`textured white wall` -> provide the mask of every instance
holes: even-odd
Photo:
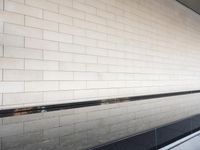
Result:
[[[200,17],[174,0],[0,0],[0,109],[11,107],[17,107],[43,104],[71,102],[106,98],[113,97],[132,96],[146,94],[200,89]]]

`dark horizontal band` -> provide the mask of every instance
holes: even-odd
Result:
[[[62,104],[46,105],[30,107],[17,108],[13,109],[6,109],[0,110],[0,118],[4,117],[21,115],[37,113],[53,111],[67,109],[79,108],[83,107],[96,106],[105,104],[109,104],[125,102],[141,100],[150,99],[151,99],[174,96],[183,95],[189,94],[200,93],[200,90],[195,90],[191,91],[186,91],[167,93],[153,94],[149,95],[145,95],[129,97],[116,98],[99,100],[89,101],[80,102],[66,103]]]
[[[137,149],[146,150],[158,150],[183,138],[196,132],[200,130],[200,114],[196,115],[172,122],[168,124],[163,125],[159,127],[153,128],[140,134],[134,135],[113,141],[88,149],[90,150],[120,150],[124,149],[129,150]],[[174,147],[177,146],[177,145],[174,145]],[[177,144],[179,145],[180,144],[182,143]]]

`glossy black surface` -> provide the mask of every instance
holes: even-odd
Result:
[[[191,122],[191,118],[190,118],[180,121],[177,122],[163,127],[157,129],[156,131],[158,148],[160,148],[167,145],[192,133]]]
[[[197,131],[200,130],[200,115],[197,115],[193,117],[192,120],[191,124],[192,128],[193,131]]]
[[[132,101],[143,100],[150,99],[154,99],[158,98],[174,96],[191,94],[198,93],[200,93],[200,90],[194,90],[192,91],[185,91],[168,93],[164,93],[147,95],[135,96],[131,97],[127,97],[108,99],[98,100],[90,101],[78,102],[61,104],[47,105],[31,107],[27,107],[21,108],[0,110],[0,118],[5,117],[11,116],[15,116],[29,114],[37,113],[54,111],[59,110],[69,109],[85,107],[102,105],[109,104],[125,102]]]
[[[94,107],[90,110],[86,109],[74,109],[58,111],[33,114],[9,117],[0,118],[0,150],[83,150],[87,149],[94,150],[153,150],[158,149],[178,140],[200,129],[200,115],[197,115],[162,126],[147,131],[136,135],[134,134],[143,130],[137,130],[138,128],[144,122],[138,122],[141,120],[134,120],[135,116],[130,116],[126,118],[127,114],[126,111],[120,118],[118,112],[122,113],[123,107],[118,108],[116,106],[109,107],[106,111],[104,106],[101,106],[103,111],[98,111],[99,107]],[[133,128],[127,128],[130,124]],[[133,123],[134,121],[138,123],[138,125]],[[115,116],[111,115],[115,112]],[[129,120],[133,120],[130,123]],[[135,130],[128,130],[133,129]]]
[[[93,148],[93,150],[134,150],[132,149],[139,150],[151,150],[156,149],[155,132],[155,130],[151,130],[153,131],[146,132],[145,134],[142,134],[127,138],[127,139],[120,140],[120,141],[109,144],[101,147]]]
[[[116,141],[112,143],[108,143],[108,144],[93,148],[90,149],[93,150],[156,150],[166,146],[176,141],[193,133],[199,130],[200,128],[200,115],[196,115],[189,118],[172,123],[165,126],[160,127],[136,136],[130,137],[127,138],[119,141]]]

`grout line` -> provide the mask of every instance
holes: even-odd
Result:
[[[3,0],[3,12],[5,9],[5,0]]]
[[[156,146],[155,144],[156,150],[158,145],[157,139],[158,141],[157,136],[157,128],[155,128],[155,142]]]

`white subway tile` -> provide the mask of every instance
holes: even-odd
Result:
[[[106,81],[87,81],[87,87],[88,89],[97,88],[108,88],[108,82]]]
[[[85,3],[96,8],[102,9],[105,10],[106,8],[106,3],[105,3],[101,1],[88,0],[84,1],[87,2]]]
[[[40,9],[26,5],[18,3],[17,3],[10,1],[6,0],[5,3],[5,10],[21,14],[35,17],[42,18],[42,9]]]
[[[24,92],[24,82],[0,82],[0,93],[7,93],[20,92]]]
[[[108,81],[108,87],[110,88],[114,88],[123,87],[121,88],[126,87],[125,84],[127,82],[123,81]]]
[[[125,53],[120,51],[113,50],[109,50],[108,52],[108,56],[111,57],[124,58],[125,57]]]
[[[76,44],[84,45],[87,46],[91,46],[96,47],[96,40],[88,38],[75,36],[73,38],[73,42]]]
[[[96,56],[84,55],[74,54],[73,62],[74,60],[74,62],[87,63],[97,63],[97,57]]]
[[[44,36],[44,39],[53,41],[57,41],[62,42],[71,43],[72,41],[72,35],[68,34],[54,32],[48,31],[44,31],[43,35],[44,34],[43,38]]]
[[[92,72],[108,72],[108,66],[107,65],[93,64],[87,64],[87,71]]]
[[[41,71],[35,71],[19,70],[4,70],[3,73],[3,80],[6,81],[26,81],[31,80],[29,81],[34,80],[43,80],[43,72]]]
[[[43,52],[41,50],[33,49],[23,48],[11,47],[5,46],[4,49],[4,55],[5,57],[20,58],[27,58],[38,59],[42,59],[43,55]]]
[[[99,89],[99,97],[104,97],[102,98],[107,97],[116,97],[117,89]]]
[[[76,90],[74,93],[74,98],[77,99],[87,99],[87,100],[92,98],[95,99],[93,98],[98,98],[98,90]]]
[[[54,61],[50,61],[34,60],[25,60],[25,69],[30,70],[58,70],[58,64],[59,66],[58,62]]]
[[[97,30],[97,25],[96,24],[82,19],[74,18],[73,19],[73,24],[74,26],[86,29],[95,30]]]
[[[63,72],[59,71],[60,72],[54,71],[44,71],[44,80],[73,80],[73,72],[65,72],[61,71]]]
[[[0,10],[3,10],[4,0],[0,0]]]
[[[0,82],[0,107],[3,108],[30,106],[45,104],[64,103],[76,101],[82,101],[107,98],[112,98],[145,94],[150,94],[162,92],[170,92],[176,90],[187,90],[187,87],[199,88],[198,66],[199,60],[198,27],[199,21],[193,13],[188,14],[188,12],[177,7],[176,10],[183,14],[178,20],[174,20],[173,15],[169,6],[176,7],[174,2],[159,2],[162,12],[154,11],[157,6],[149,0],[146,5],[142,5],[147,2],[141,2],[142,7],[138,8],[138,3],[128,0],[125,2],[120,0],[35,0],[0,0]],[[181,21],[186,14],[190,19],[184,27],[192,30],[186,31],[191,35],[185,34],[186,30],[182,31],[183,26],[180,27]],[[179,31],[174,28],[178,23]],[[148,9],[142,10],[148,5]],[[174,35],[176,35],[176,41],[174,41]],[[117,111],[112,114],[119,114]],[[169,21],[174,23],[169,25]],[[24,90],[24,82],[26,85]]]
[[[73,55],[69,53],[62,52],[48,51],[44,51],[44,59],[47,60],[63,61],[71,62],[73,59]]]
[[[85,46],[75,44],[65,43],[60,43],[59,46],[60,51],[74,53],[84,54],[85,52]]]
[[[116,19],[116,15],[107,11],[101,9],[97,9],[97,16],[98,16],[108,19],[115,20]]]
[[[74,80],[98,80],[98,73],[93,73],[95,72],[91,73],[93,72],[74,72]]]
[[[102,80],[115,80],[113,81],[118,80],[119,73],[102,73],[101,76]]]
[[[0,34],[0,44],[3,44],[8,46],[12,46],[23,47],[24,45],[24,37],[12,35],[6,34]]]
[[[60,6],[59,9],[59,13],[62,14],[73,17],[83,19],[85,18],[85,13],[76,9],[68,7]]]
[[[7,69],[24,69],[24,60],[22,59],[6,58],[2,58],[1,56],[0,61],[0,68]]]
[[[93,47],[86,47],[86,54],[100,56],[108,56],[108,50],[106,49],[97,48]]]
[[[3,77],[3,72],[4,71],[0,70],[0,81],[2,81]]]
[[[82,63],[74,63],[64,62],[60,62],[59,67],[60,70],[67,71],[86,71],[86,65]]]
[[[3,45],[0,45],[0,57],[3,56]]]
[[[3,94],[3,105],[13,105],[26,104],[35,103],[39,103],[43,102],[43,94],[41,92],[37,92],[35,93],[9,93]]]
[[[26,0],[26,2],[25,0],[26,4],[31,6],[43,9],[48,10],[55,12],[58,12],[58,5],[53,3],[51,3],[46,0]]]
[[[99,24],[106,25],[106,19],[95,15],[87,14],[86,15],[86,19],[87,21],[91,21],[91,22]]]
[[[73,35],[84,36],[85,34],[85,30],[84,30],[80,28],[79,28],[69,25],[60,24],[59,27],[59,32],[64,33],[70,34]]]
[[[32,92],[35,91],[47,91],[58,90],[59,88],[59,83],[56,81],[34,81],[30,82],[25,82],[25,91],[29,92],[32,91]]]
[[[87,30],[86,33],[86,37],[94,39],[103,40],[107,40],[107,34],[94,31]]]
[[[119,29],[122,30],[124,29],[124,24],[111,20],[107,20],[107,25],[113,28]]]
[[[59,23],[68,24],[68,25],[72,25],[72,17],[67,16],[51,12],[47,11],[44,11],[44,19],[52,21]]]
[[[3,22],[0,22],[0,33],[3,33]]]
[[[25,2],[25,0],[11,0],[11,1],[24,4]]]
[[[73,90],[78,89],[85,89],[86,87],[86,81],[64,81],[60,82],[60,90],[72,90],[75,89]]]
[[[25,16],[25,26],[27,26],[37,28],[49,30],[56,31],[58,31],[58,23],[53,22],[44,20],[42,19],[35,18],[33,17]]]
[[[5,33],[17,35],[30,37],[41,38],[42,38],[42,31],[43,30],[34,28],[21,26],[19,25],[9,24],[5,23],[4,26],[4,31]]]
[[[57,51],[58,49],[58,42],[50,41],[46,40],[42,40],[33,38],[25,38],[25,47],[29,48],[46,50],[50,50]]]
[[[98,48],[111,49],[116,49],[116,43],[111,42],[103,41],[98,40],[97,42],[97,46]]]
[[[0,10],[0,17],[1,19],[0,20],[5,22],[17,24],[22,25],[24,25],[24,15],[22,15],[15,13],[3,11]]]
[[[72,7],[73,1],[74,0],[48,0],[52,2],[60,5],[63,6],[63,5],[66,6]]]
[[[66,103],[68,99],[69,100],[73,99],[73,91],[52,91],[48,92],[44,92],[44,102],[55,101],[55,102],[58,101],[66,101]]]
[[[84,12],[91,13],[92,14],[96,14],[96,8],[83,3],[78,2],[74,1],[73,3],[73,7]]]

